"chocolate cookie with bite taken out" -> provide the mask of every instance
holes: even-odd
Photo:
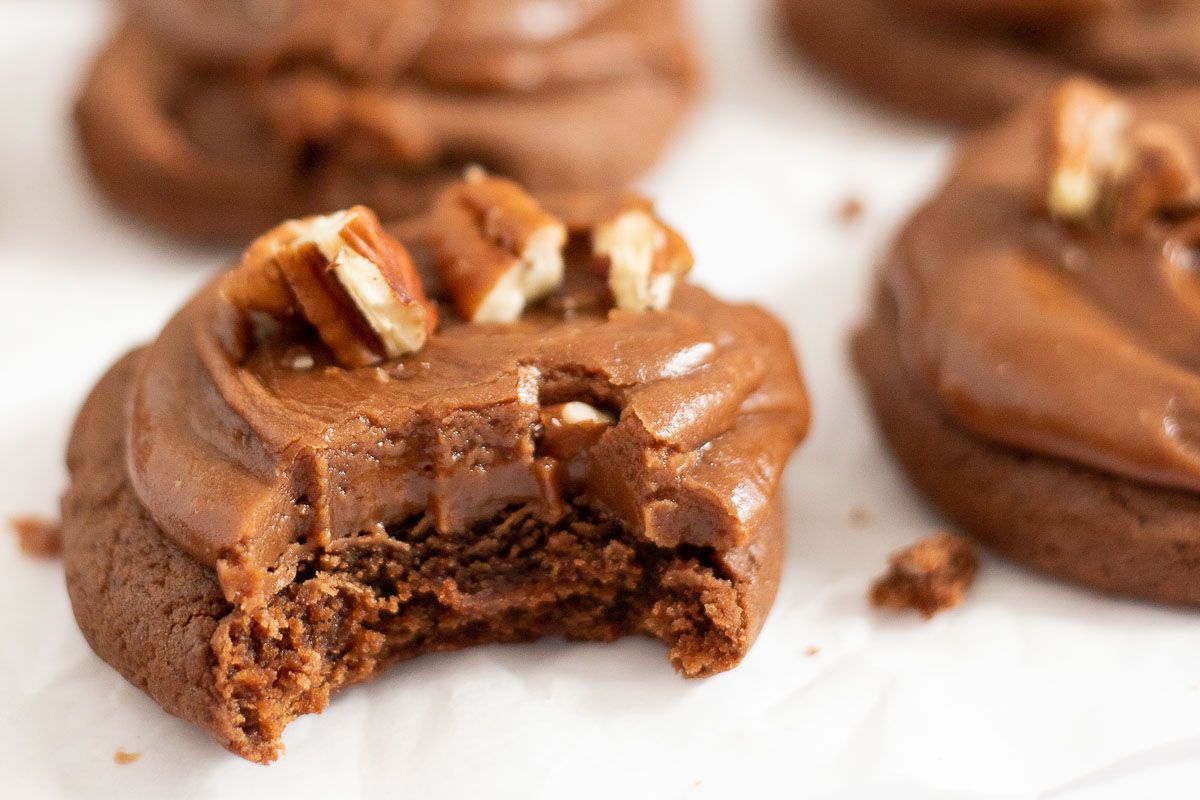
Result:
[[[276,758],[284,726],[298,715],[321,711],[333,693],[407,658],[489,642],[523,642],[549,635],[604,641],[638,633],[661,639],[680,674],[697,678],[733,668],[748,651],[774,599],[783,552],[780,473],[808,426],[808,406],[794,355],[783,327],[757,307],[726,304],[684,280],[693,258],[683,239],[641,198],[568,198],[540,203],[515,184],[474,172],[445,190],[428,213],[387,232],[365,207],[284,223],[253,243],[239,266],[201,289],[150,345],[122,358],[96,386],[80,415],[67,454],[72,479],[62,506],[67,583],[80,627],[97,653],[169,711],[202,726],[234,753],[262,763]]]

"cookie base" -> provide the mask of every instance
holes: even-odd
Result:
[[[238,72],[207,74],[135,25],[124,25],[101,51],[87,76],[74,109],[82,156],[100,189],[119,206],[164,231],[198,241],[243,243],[282,220],[362,204],[372,207],[385,222],[403,220],[426,209],[440,190],[473,163],[516,180],[532,190],[618,192],[651,167],[692,103],[696,76],[650,72],[551,91],[472,93],[420,88],[421,101],[408,110],[439,131],[437,157],[409,165],[380,154],[352,164],[327,155],[349,142],[313,143],[298,150],[263,122],[252,92],[241,86]],[[209,94],[202,103],[187,93],[202,77]]]
[[[853,355],[884,434],[909,477],[938,510],[963,531],[1012,560],[1055,577],[1102,592],[1176,604],[1200,605],[1200,498],[1190,493],[1145,485],[1062,460],[1021,452],[982,440],[949,420],[907,372],[900,347],[893,301],[882,291],[869,321],[853,338]]]
[[[209,730],[226,748],[252,761],[269,762],[279,754],[282,729],[299,714],[320,712],[336,690],[375,676],[395,662],[425,653],[496,642],[526,642],[548,635],[604,641],[641,633],[664,641],[676,670],[690,678],[733,668],[750,648],[777,589],[784,535],[777,505],[747,548],[724,552],[690,546],[663,548],[647,543],[600,510],[577,498],[559,519],[543,520],[532,509],[517,507],[463,531],[441,534],[425,516],[332,543],[262,608],[246,609],[226,603],[213,570],[190,557],[158,531],[126,480],[122,416],[126,391],[140,356],[136,353],[119,362],[99,384],[81,411],[67,456],[73,480],[63,502],[65,559],[68,587],[79,625],[95,651],[169,711]]]

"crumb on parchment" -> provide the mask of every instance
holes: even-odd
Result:
[[[121,765],[126,765],[131,764],[140,759],[141,753],[135,752],[131,752],[118,748],[114,754],[113,759],[114,763]]]
[[[62,537],[59,523],[49,519],[33,516],[22,516],[10,519],[10,524],[17,536],[20,549],[27,556],[38,558],[55,558],[62,554]]]
[[[863,215],[865,208],[863,201],[856,196],[849,196],[843,200],[838,209],[838,219],[843,223],[850,224],[860,219]]]
[[[951,533],[940,533],[923,539],[889,556],[889,570],[873,582],[870,589],[870,600],[875,607],[897,610],[916,610],[927,619],[939,612],[958,605],[975,576],[978,568],[978,558],[973,543],[961,536]]]

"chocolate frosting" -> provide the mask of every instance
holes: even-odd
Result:
[[[120,201],[182,233],[243,239],[283,218],[364,203],[387,219],[400,219],[425,209],[434,191],[472,162],[539,190],[619,190],[651,163],[690,99],[696,71],[678,0],[129,0],[127,20],[97,62],[79,103],[78,118],[92,168]]]
[[[376,368],[346,370],[335,366],[317,339],[303,331],[261,326],[252,332],[211,283],[170,322],[147,353],[132,382],[128,432],[129,474],[139,499],[163,532],[199,561],[214,566],[228,598],[251,605],[291,578],[298,558],[314,547],[432,510],[439,527],[460,529],[508,507],[533,502],[553,516],[564,494],[582,493],[607,508],[649,541],[664,546],[740,547],[768,514],[786,460],[808,427],[808,405],[787,337],[780,325],[757,307],[725,305],[693,285],[680,285],[668,311],[639,314],[614,310],[603,281],[573,256],[564,292],[509,326],[472,325],[457,319],[443,306],[443,325],[421,352]],[[539,453],[539,408],[576,399],[612,412],[619,420],[588,450],[566,463]],[[398,232],[428,270],[423,222]]]
[[[1153,220],[1135,236],[1121,237],[1100,228],[1051,222],[1036,200],[1046,180],[1039,152],[1043,113],[1038,107],[967,143],[944,189],[905,227],[885,268],[884,281],[897,303],[901,343],[909,371],[954,420],[982,437],[1032,452],[1056,456],[1139,481],[1200,491],[1200,280],[1195,246],[1200,239],[1200,220]],[[1200,117],[1188,110],[1196,91],[1165,91],[1132,99],[1137,115],[1178,124],[1200,146]]]

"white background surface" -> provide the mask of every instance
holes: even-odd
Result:
[[[756,647],[738,670],[698,683],[677,678],[654,641],[493,647],[420,659],[340,696],[322,716],[299,719],[286,732],[286,756],[266,769],[230,756],[189,725],[168,716],[92,654],[73,623],[59,564],[25,559],[12,536],[0,536],[0,794],[8,798],[315,796],[437,798],[1056,798],[1195,797],[1200,786],[1200,624],[1196,613],[1098,597],[1030,574],[989,556],[966,604],[929,622],[870,611],[863,591],[890,551],[937,529],[882,450],[845,362],[845,336],[860,311],[867,276],[898,221],[936,183],[951,141],[946,135],[877,113],[845,97],[794,60],[777,36],[765,1],[706,0],[695,7],[711,78],[710,94],[647,186],[699,253],[697,279],[729,295],[762,301],[787,321],[800,348],[816,411],[814,430],[789,472],[790,550],[780,596]],[[0,0],[0,412],[0,516],[54,512],[65,479],[62,454],[71,419],[88,386],[119,353],[152,336],[167,316],[230,253],[188,249],[140,229],[98,200],[81,173],[66,115],[80,72],[109,22],[105,6],[91,0]],[[837,208],[850,195],[864,199],[866,215],[852,226],[838,221]],[[118,747],[143,754],[132,766],[112,763]],[[850,524],[854,506],[871,512],[869,524]]]

